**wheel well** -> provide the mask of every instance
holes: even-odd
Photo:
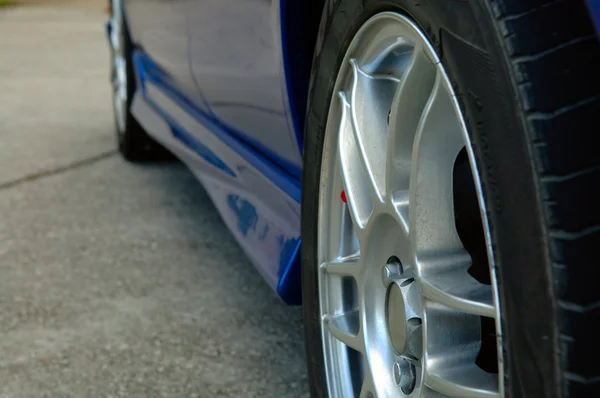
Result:
[[[290,110],[300,149],[302,150],[303,146],[304,123],[313,56],[322,12],[326,0],[312,0],[304,1],[280,0],[281,13],[282,47],[286,80]]]

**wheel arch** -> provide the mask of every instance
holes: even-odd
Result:
[[[287,89],[289,108],[300,150],[303,150],[304,124],[313,56],[321,17],[326,0],[312,0],[302,1],[280,0],[281,33],[283,65]]]

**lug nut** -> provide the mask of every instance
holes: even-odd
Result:
[[[400,363],[396,362],[393,366],[393,375],[395,383],[399,386],[401,385],[402,379],[402,372],[401,368]]]
[[[407,395],[412,393],[415,387],[416,381],[416,375],[415,366],[411,363],[404,359],[400,361],[393,364],[393,374],[395,383],[400,387],[403,393]]]
[[[388,287],[387,286],[402,275],[403,271],[403,267],[399,261],[393,261],[395,260],[389,261],[383,268],[382,278],[384,286]]]

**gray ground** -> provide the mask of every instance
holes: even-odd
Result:
[[[221,221],[203,189],[181,164],[136,166],[124,162],[114,151],[112,118],[108,80],[108,55],[103,33],[104,13],[97,6],[27,7],[0,10],[0,397],[99,397],[118,396],[141,397],[302,397],[307,395],[300,310],[284,306],[253,269]]]

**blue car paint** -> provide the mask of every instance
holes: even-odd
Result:
[[[203,183],[225,222],[264,277],[286,303],[296,305],[301,303],[299,250],[300,244],[300,183],[263,155],[236,138],[229,130],[208,114],[196,107],[173,88],[167,75],[140,49],[134,53],[134,66],[137,73],[138,91],[143,101],[168,124],[170,137],[161,137],[160,142],[172,149],[176,149],[176,144],[185,146],[207,165],[220,172],[207,179],[208,173],[190,163],[186,162]],[[158,101],[148,89],[149,86],[157,87],[187,115],[195,120],[234,152],[246,161],[248,165],[242,165],[232,157],[223,152],[217,153],[211,149],[209,144],[202,143],[190,132],[183,127],[181,118],[169,112],[165,104]],[[260,176],[273,183],[277,189],[270,189],[269,193],[258,199],[258,194],[252,197],[251,190],[262,183],[256,176]],[[226,183],[225,175],[232,177],[238,185]],[[272,209],[286,208],[272,215]],[[149,133],[154,135],[152,126],[147,126]]]
[[[590,16],[594,24],[599,35],[600,35],[600,0],[587,0],[588,9],[590,10]]]
[[[189,34],[190,55],[189,59],[191,72],[197,83],[198,89],[202,94],[216,119],[234,136],[268,158],[297,180],[301,179],[301,152],[299,147],[298,136],[292,115],[295,110],[290,105],[284,55],[282,49],[285,42],[281,17],[283,0],[267,0],[258,2],[243,0],[187,0],[182,6],[185,10]],[[181,0],[173,0],[178,4]]]

